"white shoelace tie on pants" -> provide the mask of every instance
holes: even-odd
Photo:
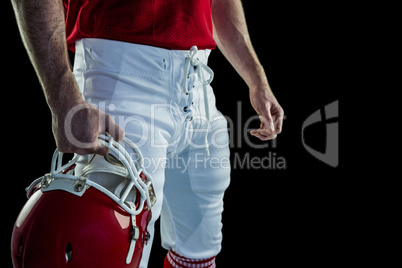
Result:
[[[207,86],[212,82],[214,75],[214,71],[205,64],[200,61],[196,56],[198,50],[197,46],[192,46],[189,52],[189,56],[186,59],[185,64],[183,69],[182,84],[182,93],[188,93],[188,81],[190,78],[190,76],[196,75],[203,86],[204,103],[206,120],[207,122],[207,129],[205,137],[205,155],[208,156],[210,155],[209,152],[208,135],[210,126],[209,121],[210,121],[209,108],[207,93]],[[189,69],[191,65],[195,67],[194,73],[189,74]],[[207,79],[205,79],[205,74],[203,71],[207,72],[211,76]]]

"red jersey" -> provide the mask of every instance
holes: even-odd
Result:
[[[74,50],[74,42],[82,38],[96,38],[109,39],[154,46],[171,49],[184,50],[189,50],[194,44],[200,49],[212,49],[217,46],[213,39],[212,15],[212,0],[63,0],[66,14],[66,24],[67,42],[70,49]]]

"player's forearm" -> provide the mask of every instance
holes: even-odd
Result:
[[[31,61],[37,74],[44,91],[47,102],[52,110],[71,99],[80,97],[72,74],[67,51],[64,16],[64,9],[62,0],[12,0],[12,2],[21,36]]]
[[[259,61],[251,43],[243,10],[242,5],[240,0],[213,0],[212,13],[214,28],[214,38],[219,48],[224,55],[250,88],[269,87],[264,70]]]

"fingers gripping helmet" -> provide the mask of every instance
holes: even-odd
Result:
[[[134,268],[139,266],[144,245],[149,238],[147,226],[151,216],[151,207],[156,201],[151,176],[144,171],[143,158],[140,151],[131,141],[125,139],[121,142],[132,148],[135,154],[136,164],[122,145],[116,142],[109,136],[101,135],[100,142],[111,150],[107,158],[95,154],[90,161],[82,170],[82,175],[78,176],[74,170],[79,156],[75,155],[67,164],[62,165],[62,153],[56,150],[52,160],[51,172],[36,180],[27,189],[27,195],[29,199],[18,216],[13,230],[11,247],[13,264],[15,268],[55,268],[59,267],[84,268],[94,267],[99,268]],[[121,179],[114,187],[105,187],[98,183],[96,179],[107,174]]]

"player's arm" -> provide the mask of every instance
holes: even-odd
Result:
[[[251,134],[263,140],[267,140],[275,138],[282,130],[283,114],[283,110],[276,99],[271,90],[264,70],[253,48],[249,35],[242,5],[240,0],[213,0],[212,9],[212,14],[214,29],[214,38],[220,50],[243,79],[249,87],[251,104],[260,116],[261,124],[260,129],[250,131]]]
[[[53,132],[58,148],[64,152],[73,152],[81,154],[92,153],[107,154],[107,149],[100,144],[97,138],[99,134],[108,131],[118,140],[124,136],[124,132],[119,128],[109,116],[101,112],[84,101],[72,73],[67,50],[63,1],[59,0],[12,0],[13,6],[21,36],[27,52],[36,72],[52,114]],[[81,107],[74,116],[71,125],[64,125],[67,114],[74,107]],[[73,134],[75,139],[85,143],[87,148],[77,145],[67,133]],[[71,128],[66,133],[65,127]]]

